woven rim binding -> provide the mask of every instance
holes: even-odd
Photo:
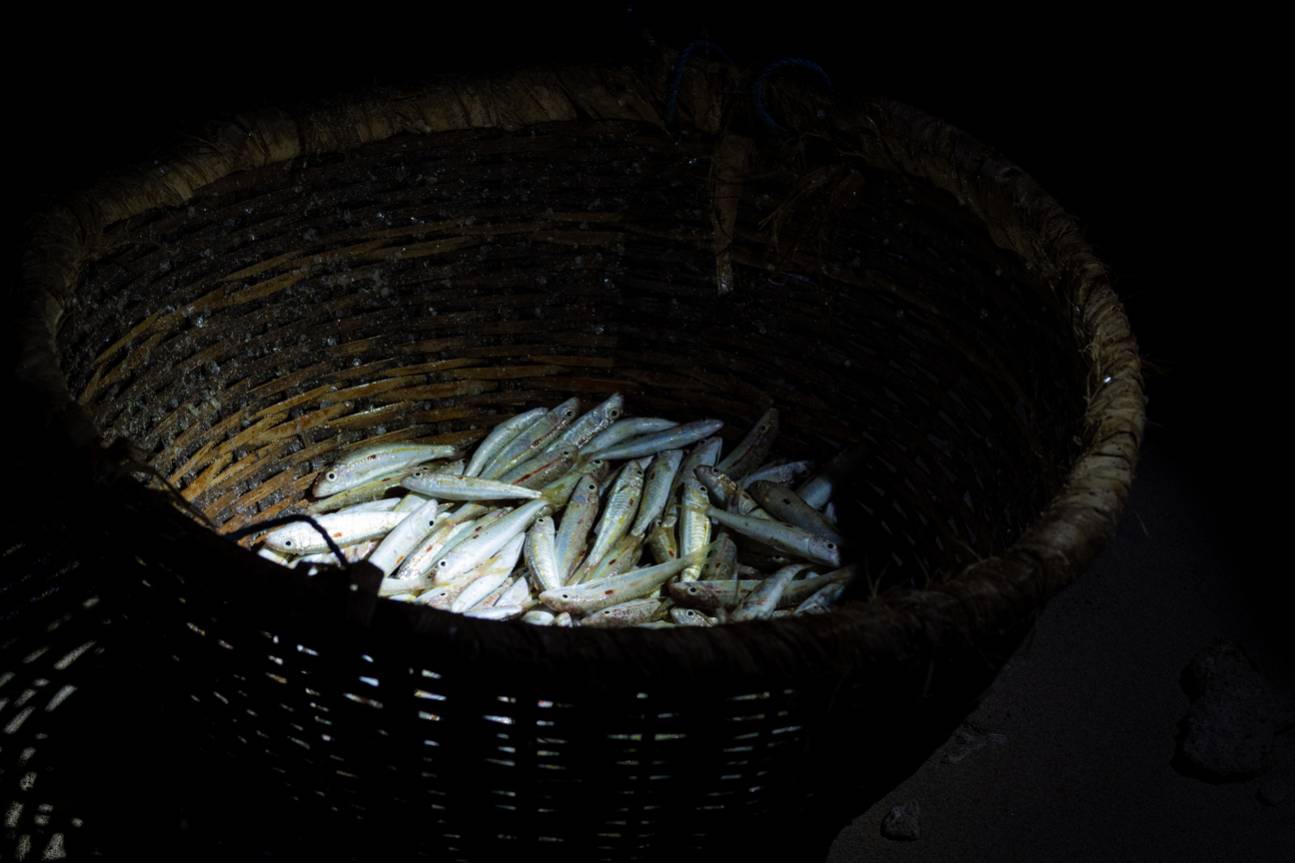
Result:
[[[1092,252],[1072,218],[1024,172],[969,136],[911,107],[884,100],[849,105],[799,91],[796,101],[779,103],[784,116],[802,114],[872,164],[926,179],[955,198],[985,223],[996,245],[1021,255],[1060,296],[1072,299],[1088,345],[1089,395],[1083,426],[1084,445],[1061,490],[1013,546],[1001,555],[979,561],[931,589],[890,591],[869,602],[849,603],[830,615],[671,632],[680,650],[642,652],[634,649],[659,633],[625,629],[581,633],[487,623],[418,607],[415,630],[477,642],[477,650],[498,655],[542,655],[556,665],[573,656],[588,660],[590,639],[597,639],[608,659],[632,656],[641,669],[663,662],[673,669],[721,665],[748,673],[811,668],[816,663],[911,661],[930,650],[1002,634],[1060,590],[1089,564],[1113,530],[1129,492],[1145,422],[1140,360],[1132,332],[1103,265]],[[87,452],[97,450],[98,432],[69,392],[56,360],[55,337],[66,298],[105,227],[153,208],[181,206],[211,184],[236,173],[314,154],[335,153],[402,134],[490,128],[516,129],[539,123],[584,120],[629,120],[665,126],[669,66],[649,76],[627,69],[529,70],[486,78],[431,84],[415,91],[345,100],[323,109],[266,112],[240,117],[223,127],[212,144],[190,145],[160,167],[105,180],[39,218],[24,273],[25,300],[19,375],[47,401],[47,416],[73,444]],[[740,76],[731,68],[710,63],[704,75],[691,76],[679,99],[679,112],[705,133],[721,133],[724,94]],[[240,551],[250,572],[271,565]]]

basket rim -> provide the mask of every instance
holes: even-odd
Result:
[[[1038,609],[1089,565],[1111,534],[1127,500],[1145,424],[1140,353],[1104,265],[1091,250],[1074,219],[1025,172],[971,136],[914,108],[886,99],[836,101],[823,105],[830,134],[849,141],[869,163],[926,180],[951,194],[987,227],[995,243],[1044,269],[1055,290],[1073,299],[1087,349],[1090,389],[1083,420],[1085,442],[1061,488],[1010,549],[996,557],[981,560],[927,590],[891,590],[868,602],[847,603],[830,614],[688,631],[669,631],[682,649],[658,652],[671,668],[727,665],[744,670],[803,667],[812,658],[839,663],[918,660],[934,650],[998,635]],[[315,154],[344,151],[399,135],[493,128],[512,130],[547,121],[638,121],[666,128],[667,79],[674,56],[667,54],[653,73],[610,67],[546,67],[436,81],[408,91],[346,96],[325,106],[261,111],[226,122],[212,142],[186,144],[156,166],[108,178],[37,215],[23,269],[18,378],[46,408],[46,419],[76,448],[92,459],[104,459],[93,422],[71,396],[58,365],[55,340],[65,297],[104,228],[152,208],[180,206],[211,185],[233,174]],[[498,646],[533,657],[538,637],[548,660],[558,662],[567,654],[588,658],[584,640],[532,626],[540,632],[510,637],[505,627],[420,607],[414,631],[476,641],[480,652]],[[682,95],[679,106],[702,132],[725,134],[717,106],[724,88],[746,73],[712,61],[705,86]],[[621,657],[657,632],[603,629],[595,640]],[[239,549],[248,561],[260,561],[252,552]]]

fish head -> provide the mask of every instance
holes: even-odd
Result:
[[[320,474],[312,488],[312,492],[315,497],[325,497],[339,492],[343,490],[351,472],[344,466],[334,465]]]
[[[264,538],[265,545],[278,552],[289,554],[300,554],[302,548],[315,545],[319,538],[319,533],[310,524],[302,522],[287,525],[270,532]]]

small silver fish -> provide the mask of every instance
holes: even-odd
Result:
[[[430,576],[433,565],[445,552],[472,532],[474,522],[447,523],[436,528],[407,554],[404,562],[379,584],[379,595],[387,595],[408,590],[427,589],[430,585]]]
[[[368,561],[379,568],[385,576],[391,574],[417,545],[435,529],[439,503],[434,499],[429,499],[417,509],[407,514],[407,517],[388,533],[379,545],[369,554]]]
[[[534,499],[542,497],[540,491],[498,481],[472,477],[455,476],[443,474],[433,474],[422,477],[407,477],[401,481],[404,487],[421,494],[441,500],[461,500],[470,501],[516,499]]]
[[[568,445],[557,450],[543,453],[522,463],[506,473],[500,478],[501,482],[514,484],[525,488],[538,489],[566,474],[575,463],[578,457],[578,450],[573,446]]]
[[[581,620],[580,625],[588,627],[605,627],[630,625],[651,621],[661,609],[662,603],[660,599],[650,597],[631,600],[608,607],[589,614]]]
[[[754,498],[739,486],[737,482],[715,467],[701,466],[696,469],[696,477],[704,485],[718,505],[723,507],[728,511],[759,518],[768,518],[769,514],[764,512]]]
[[[819,614],[828,612],[844,592],[846,585],[840,582],[835,582],[824,586],[807,598],[794,609],[794,613],[799,615],[808,614]]]
[[[438,522],[431,533],[406,554],[406,558],[392,575],[393,579],[417,579],[426,583],[430,571],[441,555],[466,533],[475,528],[472,520],[479,517],[486,518],[487,508],[478,504],[467,504],[455,510],[452,514],[442,513],[438,515]]]
[[[362,560],[378,546],[380,540],[372,539],[358,543],[339,547],[347,561],[353,563]],[[289,565],[294,566],[299,563],[323,563],[333,565],[338,565],[337,557],[330,552],[326,551],[301,556],[294,559]]]
[[[724,581],[709,581],[675,582],[667,584],[667,592],[674,601],[682,606],[699,608],[713,613],[722,608],[735,608],[747,594],[763,583],[763,579],[746,579],[736,580],[731,579]]]
[[[683,450],[670,450],[657,455],[645,472],[644,487],[642,499],[637,516],[629,532],[636,536],[644,536],[649,528],[663,514],[668,498],[669,492],[683,459]]]
[[[823,515],[807,503],[793,490],[788,487],[764,481],[758,481],[750,487],[751,495],[776,519],[801,528],[813,534],[830,540],[839,546],[845,544],[844,539],[827,522]]]
[[[696,477],[685,477],[682,487],[681,514],[679,532],[679,552],[681,556],[688,556],[710,543],[711,525],[707,515],[709,498],[705,489]],[[698,580],[701,570],[701,565],[691,565],[684,570],[680,578],[684,582]]]
[[[555,557],[562,584],[566,582],[585,548],[588,534],[598,516],[598,480],[592,475],[583,475],[574,489],[564,512],[554,540]]]
[[[639,506],[645,473],[635,463],[629,462],[623,466],[610,492],[602,515],[594,529],[594,539],[585,563],[590,568],[597,565],[612,547],[629,529]]]
[[[449,457],[455,453],[455,447],[442,445],[423,445],[407,443],[385,443],[362,448],[349,454],[322,473],[314,484],[313,493],[316,497],[330,496],[394,472],[425,462]]]
[[[479,475],[488,462],[492,459],[508,444],[526,429],[544,417],[548,411],[543,408],[537,408],[518,415],[495,427],[476,448],[464,472],[465,476],[474,477]]]
[[[655,590],[687,566],[699,564],[704,558],[706,550],[702,549],[698,553],[654,566],[634,570],[617,576],[576,586],[566,586],[554,591],[545,591],[540,594],[539,600],[554,611],[587,614],[632,599],[639,598]]]
[[[762,480],[784,485],[790,484],[801,477],[807,475],[812,468],[812,463],[808,461],[792,461],[765,465],[749,473],[740,480],[739,485],[744,489],[749,488],[751,483]]]
[[[534,500],[520,506],[479,533],[462,541],[438,560],[435,567],[437,581],[450,579],[458,574],[472,569],[508,544],[515,536],[519,538],[535,519],[549,510],[549,505],[544,500]],[[518,543],[519,553],[522,546]]]
[[[853,580],[857,572],[857,566],[851,565],[820,575],[815,575],[811,573],[805,573],[795,579],[787,586],[779,603],[780,607],[795,606],[827,585],[838,583],[847,588]]]
[[[596,455],[610,460],[631,459],[658,453],[666,450],[679,448],[712,435],[724,425],[721,420],[702,420],[626,441],[611,447],[591,452],[591,455]]]
[[[481,470],[480,477],[487,479],[496,479],[519,464],[539,453],[575,419],[579,408],[579,399],[571,398],[554,407],[539,420],[527,428],[509,443]]]
[[[747,435],[730,454],[716,465],[717,469],[738,481],[763,462],[771,450],[780,426],[779,412],[774,408],[770,408],[760,417]]]
[[[353,544],[383,536],[401,522],[409,514],[386,512],[356,512],[351,513],[319,515],[315,520],[339,546]],[[328,545],[318,531],[308,523],[297,522],[272,531],[263,538],[267,547],[282,554],[310,554],[328,550]]]
[[[555,528],[551,516],[541,516],[535,520],[526,535],[524,546],[524,554],[527,565],[541,590],[549,590],[562,586],[564,580],[556,557],[555,544]]]
[[[807,568],[808,564],[799,563],[783,567],[766,579],[749,594],[745,597],[729,618],[735,622],[759,619],[768,617],[774,612],[783,593],[796,575],[802,570]]]
[[[623,441],[637,436],[659,432],[679,426],[677,422],[660,418],[651,418],[635,417],[618,422],[588,441],[584,448],[590,453],[596,453],[600,450],[611,447]]]
[[[555,439],[551,442],[542,454],[555,452],[565,446],[578,450],[590,443],[593,438],[611,426],[623,413],[623,395],[616,393],[576,420]]]
[[[801,529],[781,522],[738,515],[711,507],[706,511],[713,520],[739,534],[755,540],[779,551],[825,565],[840,566],[840,553],[837,544],[830,540],[819,537]]]
[[[679,503],[681,487],[685,477],[695,477],[696,470],[703,466],[714,466],[722,449],[723,443],[721,437],[711,437],[697,444],[682,462],[672,483],[661,523],[666,526],[673,535],[676,530],[679,514]],[[659,539],[658,544],[665,545]]]
[[[382,498],[390,488],[400,489],[400,482],[408,471],[402,470],[386,474],[375,479],[314,502],[306,509],[310,514],[333,512],[354,504]]]

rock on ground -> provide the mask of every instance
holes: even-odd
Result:
[[[1295,722],[1295,705],[1272,689],[1240,646],[1231,642],[1217,641],[1196,655],[1183,671],[1182,686],[1193,702],[1180,724],[1178,754],[1174,765],[1183,773],[1214,781],[1244,779],[1260,775],[1271,766],[1274,740],[1277,733]]]
[[[881,834],[890,839],[905,841],[918,840],[920,833],[920,826],[919,822],[920,810],[919,804],[914,800],[906,804],[893,806],[884,818],[881,824]]]

